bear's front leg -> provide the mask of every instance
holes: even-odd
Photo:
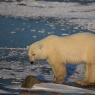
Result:
[[[60,83],[60,84],[64,82],[64,78],[66,75],[66,69],[65,64],[62,63],[60,58],[57,56],[51,56],[53,57],[49,58],[48,62],[51,66],[54,74],[54,82],[56,83]]]
[[[66,75],[66,69],[64,64],[59,62],[56,58],[55,60],[49,60],[49,63],[52,68],[53,74],[54,74],[54,78],[53,82],[56,83],[60,83],[60,84],[64,82],[64,78]]]
[[[56,65],[52,66],[52,68],[54,75],[54,83],[59,83],[60,84],[64,83],[64,79],[66,75],[66,69],[64,65],[59,63]]]

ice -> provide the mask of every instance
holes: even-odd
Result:
[[[12,30],[11,34],[15,34],[17,32],[13,31]]]
[[[15,1],[10,3],[2,2],[0,4],[0,14],[3,15],[7,15],[7,16],[9,15],[17,17],[17,16],[24,17],[33,17],[31,18],[35,17],[33,18],[40,17],[50,17],[65,18],[65,19],[67,18],[69,19],[69,23],[74,23],[84,27],[94,32],[95,30],[95,3],[92,3],[87,5],[83,5],[76,3],[70,3],[60,2],[62,3],[58,2],[51,2],[41,1],[25,0],[20,1],[22,2],[17,2]],[[55,27],[53,26],[51,25],[51,27]]]
[[[85,94],[86,93],[87,94],[88,93],[88,94],[95,94],[95,91],[94,90],[83,89],[83,88],[74,87],[75,86],[61,85],[61,84],[53,84],[53,83],[40,83],[40,84],[35,84],[32,89],[30,89],[31,91],[33,88],[35,91],[37,88],[38,90],[43,90],[43,91],[50,91],[50,92],[69,93],[69,94],[73,95],[74,93],[76,93],[75,95],[79,94],[80,95],[80,94]],[[28,89],[29,90],[29,89]],[[72,94],[71,93],[72,93]]]
[[[77,18],[94,18],[95,13],[93,12],[95,7],[95,4],[93,4],[86,6],[81,5],[77,3],[66,3],[62,2],[64,3],[60,2],[62,3],[57,2],[53,2],[37,1],[33,1],[30,0],[26,1],[19,2],[22,3],[26,4],[26,6],[22,6],[18,5],[19,3],[16,4],[16,2],[10,3],[5,3],[7,2],[0,3],[0,14],[5,15],[21,16],[32,17],[36,17],[40,16],[47,17],[60,17],[64,18],[62,17]]]
[[[0,90],[0,94],[10,94],[8,91]]]

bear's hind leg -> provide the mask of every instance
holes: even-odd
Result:
[[[85,64],[84,73],[84,79],[82,80],[77,81],[76,83],[82,86],[87,86],[88,85],[89,75],[89,68],[90,64]]]
[[[94,64],[90,64],[89,73],[89,78],[88,76],[89,80],[88,78],[89,84],[90,85],[95,85],[95,64],[93,63]]]
[[[77,84],[80,84],[82,86],[88,86],[95,85],[95,64],[89,64],[88,67],[88,75],[85,75],[85,76],[84,80],[80,81],[77,81]],[[86,73],[87,73],[87,72],[86,71]]]

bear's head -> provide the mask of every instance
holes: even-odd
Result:
[[[46,49],[43,44],[39,43],[40,42],[36,42],[34,43],[28,47],[28,53],[29,59],[31,63],[31,64],[35,62],[37,60],[46,60],[47,58],[47,53]]]

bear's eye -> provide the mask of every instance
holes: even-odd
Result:
[[[32,56],[35,56],[37,54],[32,54]]]

